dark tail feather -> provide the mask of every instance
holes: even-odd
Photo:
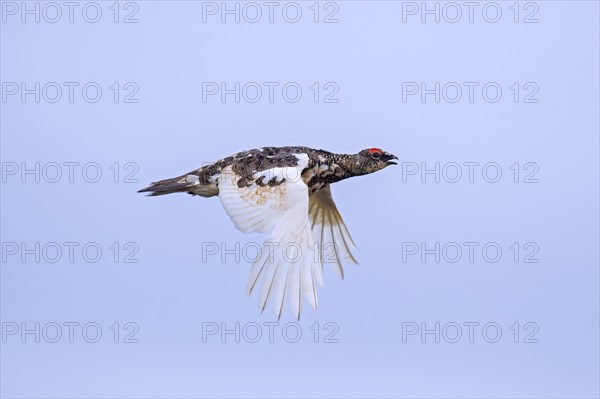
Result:
[[[148,196],[156,196],[169,194],[179,192],[188,192],[191,187],[198,184],[197,182],[192,182],[186,181],[186,177],[184,176],[182,177],[167,179],[156,182],[151,183],[151,185],[137,191],[139,193],[149,193]]]

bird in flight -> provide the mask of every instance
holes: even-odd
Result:
[[[396,164],[397,157],[378,148],[365,149],[355,154],[339,154],[300,146],[288,147],[267,147],[240,152],[180,176],[155,182],[137,192],[146,192],[153,196],[182,192],[205,197],[219,196],[222,205],[235,226],[244,233],[260,232],[270,234],[253,262],[246,291],[249,296],[259,285],[259,306],[261,313],[272,298],[274,315],[279,319],[282,313],[285,297],[289,298],[292,312],[296,319],[300,317],[303,295],[313,308],[317,307],[316,283],[323,287],[323,263],[331,263],[342,279],[343,269],[340,255],[348,261],[357,263],[352,251],[356,247],[331,195],[330,184],[352,177],[369,174]]]

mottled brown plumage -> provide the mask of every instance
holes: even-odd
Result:
[[[219,175],[225,167],[232,166],[232,170],[239,178],[238,187],[248,186],[255,183],[260,186],[267,185],[272,186],[283,183],[272,180],[266,182],[262,178],[259,182],[253,179],[254,173],[274,168],[296,166],[298,161],[294,154],[306,154],[309,159],[308,167],[302,171],[302,178],[309,188],[311,195],[329,184],[351,177],[372,173],[394,163],[395,155],[376,149],[367,149],[355,154],[336,154],[328,151],[300,146],[286,146],[284,147],[267,147],[240,152],[180,176],[159,181],[154,183],[138,192],[148,192],[155,196],[177,192],[187,192],[194,195],[213,196],[218,194]]]

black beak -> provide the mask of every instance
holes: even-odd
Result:
[[[390,154],[387,158],[387,165],[397,165],[397,162],[392,161],[394,160],[398,160],[398,157],[395,156]]]

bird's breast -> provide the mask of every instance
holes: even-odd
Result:
[[[313,166],[304,170],[302,176],[304,182],[309,188],[309,192],[313,194],[324,188],[329,184],[339,180],[343,174],[343,170],[336,164],[317,163]]]

